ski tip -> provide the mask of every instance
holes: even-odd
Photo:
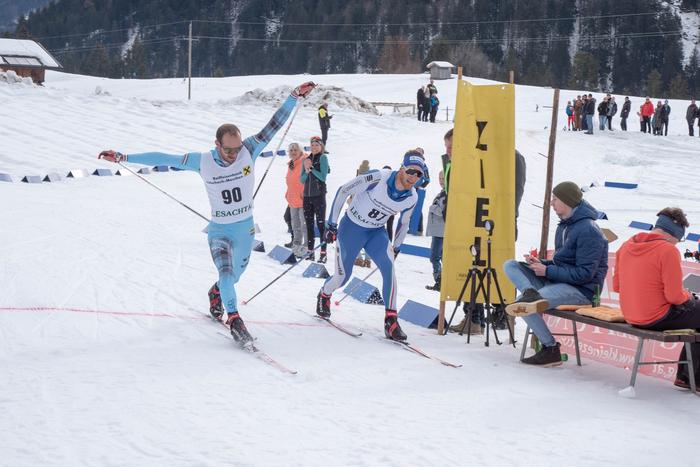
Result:
[[[248,301],[244,300],[243,299],[241,303],[244,305],[247,305]]]
[[[335,306],[340,306],[340,301],[336,301],[334,302]]]

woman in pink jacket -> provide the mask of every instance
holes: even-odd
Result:
[[[306,227],[304,218],[303,201],[303,191],[304,185],[300,179],[301,171],[303,167],[303,161],[307,156],[303,151],[299,143],[294,142],[289,145],[287,151],[290,159],[288,163],[288,170],[286,176],[286,180],[287,190],[285,196],[290,209],[292,229],[292,248],[294,255],[298,258],[304,257],[307,253]]]

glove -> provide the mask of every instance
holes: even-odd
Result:
[[[302,84],[296,87],[292,92],[292,96],[297,97],[302,97],[304,98],[308,96],[311,91],[315,88],[316,84],[310,81]]]
[[[325,243],[330,244],[334,243],[337,238],[337,226],[334,224],[329,224],[326,228],[324,232],[324,237],[323,239]]]
[[[119,152],[111,150],[107,150],[102,152],[98,155],[98,159],[103,159],[108,161],[117,163],[119,162],[126,161],[127,156]]]

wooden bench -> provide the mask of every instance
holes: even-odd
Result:
[[[581,366],[580,353],[576,323],[582,323],[638,337],[638,342],[629,386],[634,388],[638,371],[640,365],[661,364],[675,363],[688,365],[689,381],[692,393],[700,396],[696,391],[694,370],[692,360],[691,343],[700,343],[700,333],[684,335],[667,334],[663,332],[638,328],[626,323],[610,322],[578,314],[573,311],[564,311],[551,309],[543,313],[559,318],[572,321],[573,333],[552,333],[556,336],[569,336],[573,337],[576,350],[576,365]],[[664,361],[660,362],[652,361],[640,361],[644,343],[647,339],[664,342],[684,342],[687,360],[679,361]],[[528,341],[533,331],[527,326],[520,359],[523,360]]]

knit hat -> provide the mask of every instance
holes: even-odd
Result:
[[[402,165],[404,167],[412,166],[416,166],[420,168],[423,173],[427,172],[424,159],[422,155],[418,152],[412,150],[405,153],[403,158]]]
[[[682,241],[685,236],[685,227],[679,224],[670,217],[663,214],[658,216],[655,227],[663,230],[674,237],[680,241]]]
[[[321,145],[324,150],[325,150],[325,145],[321,137],[317,136],[312,136],[310,139],[310,143],[317,143]]]
[[[552,192],[558,199],[571,208],[575,208],[582,200],[583,195],[581,189],[574,182],[568,181],[560,183],[553,188]]]

